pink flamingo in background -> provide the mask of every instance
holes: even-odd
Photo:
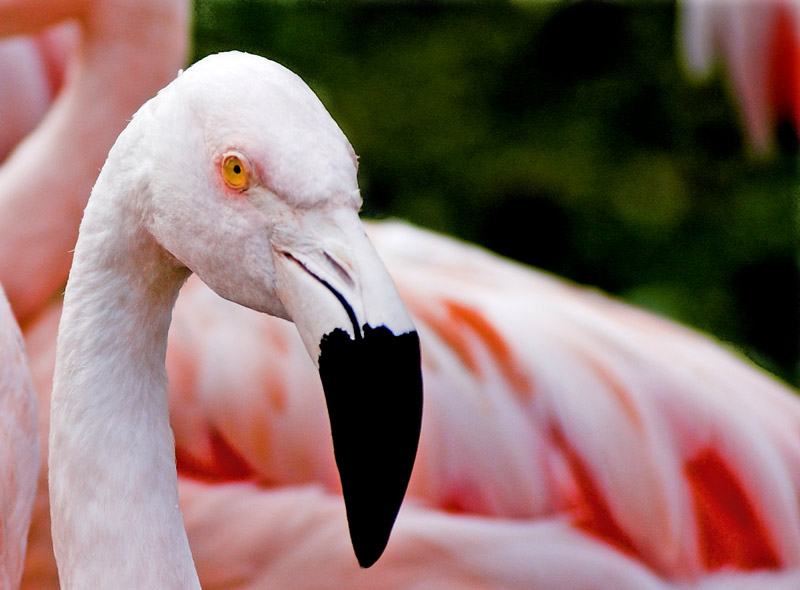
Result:
[[[22,325],[64,284],[80,219],[92,185],[111,145],[135,110],[173,77],[186,60],[188,8],[186,1],[64,0],[3,0],[0,4],[0,36],[35,33],[66,18],[74,19],[79,32],[51,33],[68,37],[57,42],[62,49],[75,48],[67,66],[64,83],[44,119],[14,150],[0,168],[0,234],[3,238],[3,249],[0,258],[0,278],[16,316]],[[18,71],[14,79],[16,87],[24,77]],[[55,70],[65,65],[51,58]]]
[[[409,492],[413,503],[402,510],[385,555],[371,570],[359,571],[348,544],[319,385],[303,346],[288,324],[233,306],[190,279],[175,309],[167,357],[170,386],[170,419],[175,433],[182,510],[198,573],[205,588],[310,587],[441,588],[795,588],[798,584],[799,405],[792,391],[707,338],[585,290],[448,239],[402,225],[375,224],[368,231],[393,276],[421,334],[426,385],[426,405],[420,454]],[[48,410],[55,328],[61,308],[55,303],[27,323],[26,338],[44,415]],[[49,541],[46,498],[39,494],[25,587],[56,587]],[[75,168],[81,155],[67,148]]]
[[[716,2],[704,0],[684,0],[680,5],[680,37],[686,64],[691,73],[706,77],[719,57],[740,104],[743,121],[749,140],[758,151],[764,151],[771,145],[775,127],[782,121],[790,121],[796,133],[800,128],[800,3],[795,0],[766,0],[734,2]]]
[[[724,348],[698,334],[585,289],[504,260],[476,248],[400,224],[371,224],[369,234],[392,274],[421,334],[426,401],[420,452],[409,492],[418,508],[402,511],[384,559],[363,576],[363,588],[379,582],[381,572],[391,581],[391,564],[412,563],[433,553],[451,573],[454,559],[476,578],[475,587],[536,587],[791,588],[799,582],[800,402],[792,391]],[[316,481],[335,491],[329,445],[324,442],[324,413],[313,407],[321,392],[311,373],[303,370],[302,345],[283,325],[230,306],[190,282],[176,307],[168,365],[172,375],[181,375],[170,393],[180,472],[196,481],[184,488],[184,516],[202,580],[215,580],[219,587],[260,587],[253,582],[235,582],[236,573],[256,566],[256,553],[223,553],[254,506],[270,514],[270,497],[291,501],[274,487]],[[289,581],[290,564],[312,558],[288,546],[258,571],[259,580]],[[267,517],[247,529],[240,546],[279,546],[279,533],[262,525]],[[197,316],[202,312],[207,338],[198,338]],[[306,492],[320,501],[311,514],[328,511],[317,492]],[[330,522],[318,533],[317,548],[328,538]],[[272,340],[270,360],[260,354],[265,340]],[[226,531],[222,542],[204,532]],[[600,563],[609,566],[603,577],[595,578]]]

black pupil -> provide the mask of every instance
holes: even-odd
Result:
[[[238,175],[239,174],[241,173],[241,166],[237,164],[235,164],[233,169],[234,173]]]

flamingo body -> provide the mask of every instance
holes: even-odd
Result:
[[[667,581],[702,580],[721,570],[786,572],[797,566],[800,528],[797,512],[800,405],[793,392],[729,350],[699,334],[613,300],[444,237],[399,224],[371,224],[370,235],[395,280],[421,334],[427,401],[418,463],[409,493],[425,505],[466,513],[530,521],[565,516],[573,527],[639,560]],[[171,408],[181,473],[209,482],[248,481],[267,486],[319,482],[336,491],[329,444],[312,434],[325,419],[312,402],[321,394],[295,337],[278,322],[227,306],[190,280],[177,303],[168,362],[177,379],[172,386]],[[202,314],[209,335],[204,340],[191,320]],[[261,356],[259,342],[270,344],[272,354]],[[269,424],[268,432],[256,432],[258,423]],[[250,359],[241,370],[234,359]]]

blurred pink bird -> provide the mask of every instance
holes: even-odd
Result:
[[[680,4],[680,40],[686,65],[690,72],[698,76],[707,76],[715,65],[720,61],[732,85],[735,96],[739,103],[743,121],[750,142],[757,151],[765,152],[772,144],[777,125],[782,122],[790,122],[796,134],[800,131],[800,3],[796,0],[751,0],[726,2],[709,0],[683,0]]]
[[[0,278],[19,323],[23,325],[64,285],[82,212],[99,170],[113,142],[137,108],[176,75],[185,61],[188,45],[188,7],[185,0],[102,0],[1,0],[0,5],[0,36],[37,33],[51,40],[50,57],[43,59],[51,66],[32,69],[26,77],[20,70],[13,71],[14,88],[22,88],[25,79],[33,89],[44,75],[57,82],[63,74],[63,84],[43,120],[13,151],[0,168],[0,236],[4,236],[0,257]],[[43,29],[66,19],[74,21],[44,34]],[[38,83],[39,92],[49,95],[52,91],[47,84]],[[71,50],[71,58],[52,53]],[[32,104],[36,96],[27,96]]]
[[[370,234],[400,289],[421,333],[427,397],[420,454],[410,491],[416,505],[403,508],[385,556],[371,570],[359,571],[349,549],[318,380],[291,325],[228,304],[193,280],[186,284],[175,311],[168,352],[171,420],[176,439],[182,510],[200,579],[206,588],[306,587],[431,588],[797,588],[798,546],[798,403],[792,391],[704,337],[608,299],[445,238],[398,224],[372,225]],[[50,307],[25,331],[36,380],[47,410],[58,305]],[[28,560],[27,587],[56,587],[52,558],[46,547]]]
[[[736,570],[744,584],[753,571],[768,572],[789,584],[797,582],[800,557],[800,438],[800,401],[788,389],[705,337],[604,297],[448,239],[402,225],[384,224],[370,227],[370,235],[406,301],[421,335],[426,392],[422,442],[410,492],[423,505],[455,513],[502,517],[530,525],[529,535],[515,538],[519,552],[532,558],[537,540],[534,523],[547,523],[593,547],[599,562],[610,548],[629,561],[628,577],[598,585],[589,572],[577,588],[622,587],[641,566],[653,576],[653,585],[709,584]],[[204,312],[209,339],[182,340],[170,349],[170,371],[184,365],[187,387],[173,386],[171,406],[180,468],[206,481],[241,480],[270,485],[322,480],[335,490],[329,451],[323,453],[324,415],[314,409],[315,382],[298,383],[303,371],[299,360],[300,345],[286,332],[271,348],[285,353],[274,360],[259,360],[268,324],[249,313],[224,305],[215,319],[210,295],[195,288],[184,290],[184,307],[175,311],[173,344]],[[526,571],[528,587],[536,587],[537,573],[514,564],[515,571]],[[189,297],[197,302],[192,318],[189,313]],[[570,569],[568,553],[558,570]],[[402,538],[402,513],[395,535]]]

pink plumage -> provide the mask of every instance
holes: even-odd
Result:
[[[446,509],[450,514],[475,514],[530,522],[552,518],[565,519],[574,534],[587,534],[643,564],[664,581],[690,581],[731,568],[742,571],[791,569],[800,560],[800,531],[798,511],[800,404],[792,391],[729,350],[699,334],[574,285],[496,257],[484,251],[400,224],[371,225],[370,235],[398,285],[420,331],[427,393],[421,449],[410,491],[422,506]],[[212,481],[252,481],[266,486],[320,482],[335,490],[330,451],[324,440],[324,413],[313,403],[321,394],[299,343],[282,324],[212,300],[198,284],[189,282],[176,309],[169,358],[183,379],[173,383],[172,412],[180,463],[191,477]],[[184,336],[201,313],[210,327],[208,341]],[[195,373],[189,371],[188,358],[197,361]]]

